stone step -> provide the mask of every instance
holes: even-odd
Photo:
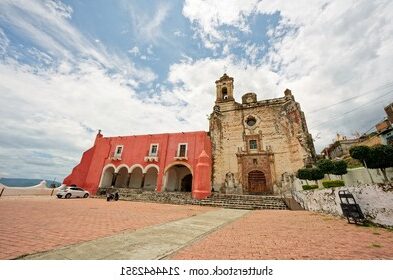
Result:
[[[244,204],[224,203],[205,202],[201,202],[203,203],[198,203],[198,205],[204,205],[209,206],[207,205],[220,206],[226,206],[230,207],[231,206],[238,206],[240,205],[245,207],[254,208],[262,207],[263,208],[286,208],[286,205],[284,204]]]
[[[221,194],[217,193],[214,193],[209,197],[205,199],[199,200],[192,198],[191,193],[175,192],[161,192],[147,191],[135,189],[118,189],[121,200],[155,202],[159,203],[182,204],[180,205],[188,204],[204,206],[219,207],[225,208],[254,210],[255,209],[288,209],[281,197],[274,196],[254,195]]]
[[[199,204],[202,206],[223,207],[222,208],[242,209],[248,210],[271,209],[279,210],[283,210],[287,209],[285,205],[284,206],[270,205],[253,205],[233,204],[218,204],[210,203],[208,204]]]
[[[244,200],[226,200],[222,199],[218,200],[210,199],[205,199],[200,201],[208,201],[221,202],[225,202],[242,203],[282,203],[282,200],[250,200],[252,201]]]

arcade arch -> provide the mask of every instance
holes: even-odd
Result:
[[[132,168],[131,169],[131,173],[130,178],[129,187],[134,189],[138,189],[142,187],[143,177],[143,171],[141,166],[136,166]]]
[[[128,168],[127,166],[123,166],[119,168],[118,171],[115,183],[115,187],[118,188],[122,188],[127,186],[128,174]]]
[[[150,166],[152,167],[148,168],[145,174],[144,179],[144,187],[143,185],[144,190],[152,190],[152,191],[156,190],[157,186],[158,170],[156,166]]]
[[[100,187],[101,188],[111,187],[112,185],[113,180],[115,172],[115,167],[111,165],[105,167],[104,168],[101,180]]]
[[[191,192],[192,190],[192,182],[193,177],[190,168],[183,164],[176,164],[167,169],[165,173],[165,183],[164,190],[170,192],[178,191],[183,192]]]

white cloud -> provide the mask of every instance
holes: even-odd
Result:
[[[186,0],[183,9],[183,15],[196,25],[196,30],[198,34],[204,42],[205,47],[215,49],[219,47],[221,42],[226,41],[227,37],[225,33],[219,30],[220,27],[225,26],[232,26],[243,32],[249,32],[250,30],[249,24],[247,18],[255,11],[258,0],[243,0],[245,1],[229,0],[224,2],[216,0],[202,0],[198,1],[192,0]]]
[[[260,46],[257,45],[259,44],[249,42],[245,44],[244,43],[243,47],[246,57],[250,58],[251,64],[258,64],[261,60],[261,54],[264,49],[264,47]]]
[[[141,53],[140,52],[140,51],[138,47],[136,46],[135,46],[129,50],[127,51],[130,53],[134,55],[135,56],[136,56]]]
[[[322,107],[375,88],[392,81],[390,70],[393,53],[387,49],[393,49],[393,25],[389,24],[393,6],[392,1],[330,1],[327,5],[326,1],[298,1],[294,2],[286,1],[262,1],[258,7],[258,12],[265,13],[272,13],[278,10],[282,18],[278,26],[270,33],[272,45],[268,57],[268,62],[273,69],[278,69],[281,77],[281,84],[293,89],[297,98],[306,112]],[[327,144],[336,132],[349,134],[354,131],[366,132],[379,119],[384,115],[383,106],[388,104],[392,100],[393,94],[375,101],[375,97],[388,92],[389,88],[375,90],[369,95],[330,108],[319,113],[315,112],[308,114],[309,126],[314,135],[320,134],[324,136],[316,143],[318,149]],[[359,106],[365,106],[348,114],[343,114]]]
[[[146,50],[147,54],[152,55],[154,54],[153,49],[153,45],[150,44],[147,48]]]
[[[167,18],[169,14],[170,8],[170,4],[161,2],[156,6],[154,11],[148,10],[149,11],[143,10],[145,11],[138,10],[136,6],[126,2],[126,7],[130,13],[131,20],[133,21],[134,36],[137,36],[140,41],[156,44],[160,40],[162,40],[166,38],[162,29],[162,24]]]
[[[67,60],[76,67],[81,60],[93,60],[104,67],[134,78],[136,83],[149,82],[155,78],[154,74],[146,69],[136,69],[134,63],[128,59],[125,55],[109,51],[102,45],[91,42],[68,21],[69,17],[63,15],[65,13],[61,7],[67,7],[59,1],[54,2],[25,1],[17,0],[13,1],[5,0],[0,3],[0,9],[1,13],[0,22],[5,24],[10,28],[29,39],[41,49],[60,60]],[[51,9],[59,10],[63,12],[51,12]],[[52,2],[55,4],[47,5]]]
[[[177,37],[185,37],[185,34],[179,30],[176,30],[176,32],[175,30],[173,34]]]
[[[56,0],[46,0],[46,1],[45,5],[49,8],[51,12],[66,18],[71,18],[73,11],[72,7],[61,2],[62,1]]]
[[[6,53],[9,43],[10,42],[8,38],[5,34],[3,30],[0,27],[0,55],[4,55]]]

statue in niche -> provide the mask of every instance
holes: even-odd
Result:
[[[235,183],[234,174],[232,172],[228,172],[225,177],[225,185],[226,193],[232,193],[234,192],[236,187],[235,188]]]

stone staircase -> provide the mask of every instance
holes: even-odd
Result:
[[[199,201],[199,205],[202,205],[218,207],[238,209],[253,210],[269,209],[282,210],[288,209],[287,205],[284,202],[281,197],[275,196],[249,195],[242,195],[220,194],[214,194],[208,198]]]
[[[199,200],[192,198],[191,193],[177,192],[163,192],[145,191],[138,189],[120,188],[118,189],[121,200],[138,201],[163,203],[176,204],[182,205],[187,204],[205,206],[228,208],[236,209],[253,210],[269,209],[282,210],[289,209],[281,197],[275,196],[249,195],[242,195],[224,194],[214,193],[209,197],[205,199]]]

